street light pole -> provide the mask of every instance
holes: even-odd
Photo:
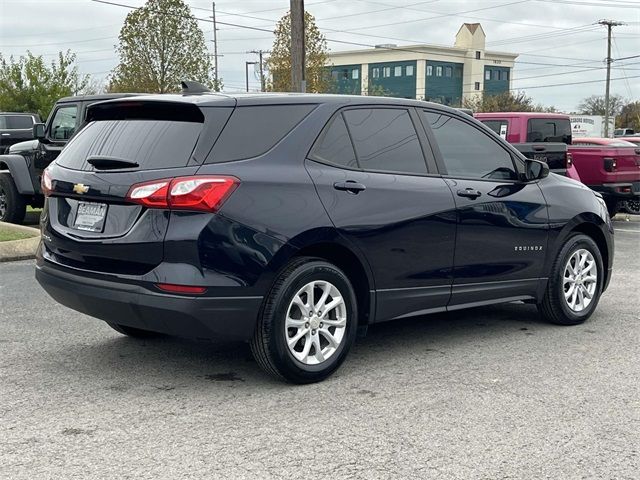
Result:
[[[246,88],[246,92],[249,92],[249,65],[254,65],[258,62],[252,61],[246,61],[245,64],[245,70]]]

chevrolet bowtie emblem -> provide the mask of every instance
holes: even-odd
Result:
[[[89,186],[85,186],[84,184],[80,183],[76,184],[74,184],[73,189],[74,192],[78,194],[83,194],[88,192],[89,188]]]

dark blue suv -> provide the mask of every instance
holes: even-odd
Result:
[[[613,256],[613,231],[603,198],[578,182],[550,173],[545,164],[527,159],[488,128],[462,112],[431,103],[390,98],[285,94],[232,96],[204,93],[135,97],[91,105],[86,122],[44,174],[41,182],[48,199],[42,215],[42,240],[37,257],[36,279],[55,300],[71,308],[103,320],[119,332],[136,337],[159,333],[195,338],[247,340],[259,364],[269,373],[297,384],[326,378],[342,364],[359,330],[372,323],[502,302],[534,302],[548,321],[565,325],[582,323],[592,314],[610,279]]]

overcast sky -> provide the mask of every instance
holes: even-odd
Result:
[[[574,110],[581,99],[592,94],[604,94],[605,86],[606,28],[593,24],[601,19],[612,19],[627,23],[614,29],[613,59],[640,55],[640,0],[391,0],[306,0],[306,10],[316,17],[318,25],[328,39],[372,45],[381,43],[453,45],[455,34],[463,22],[480,22],[487,36],[487,49],[518,53],[513,87],[522,89],[538,103],[553,105],[564,111]],[[115,49],[118,34],[129,9],[85,0],[0,0],[0,54],[20,56],[27,51],[53,59],[57,51],[69,49],[76,52],[80,71],[103,80],[118,61]],[[271,48],[273,34],[223,23],[272,29],[279,18],[288,10],[289,0],[217,0],[218,44],[220,75],[228,91],[244,90],[246,61],[255,61],[256,57],[246,51]],[[637,77],[611,81],[611,91],[630,99],[640,100],[640,57],[615,62],[611,78]],[[210,18],[212,2],[205,0],[186,0],[196,17]],[[212,24],[201,20],[200,25],[211,48]],[[333,51],[363,48],[329,41],[328,46]],[[112,0],[137,7],[144,4],[144,0]],[[260,87],[254,76],[249,84],[252,90]],[[598,81],[594,83],[552,86],[557,84]]]

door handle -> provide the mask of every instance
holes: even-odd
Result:
[[[463,197],[472,198],[470,199],[475,199],[481,196],[481,192],[472,188],[465,188],[467,189],[457,191],[457,195]]]
[[[342,182],[334,182],[334,189],[342,191],[346,191],[353,194],[357,194],[361,191],[363,191],[366,189],[366,185],[350,180]]]

